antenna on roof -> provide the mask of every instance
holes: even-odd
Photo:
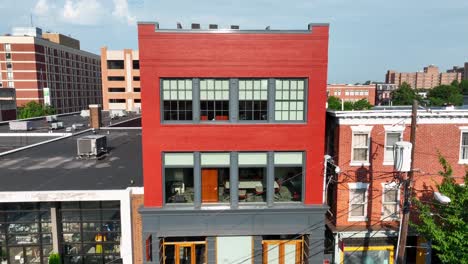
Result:
[[[33,27],[33,17],[31,12],[30,17],[30,26]]]

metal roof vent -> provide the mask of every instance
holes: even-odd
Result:
[[[177,22],[177,29],[182,29],[182,26],[180,22]]]
[[[200,29],[200,24],[196,23],[192,23],[191,25],[191,29]]]
[[[218,25],[216,24],[209,24],[209,29],[218,29]]]
[[[229,28],[239,30],[240,29],[239,25],[231,25],[231,27]]]

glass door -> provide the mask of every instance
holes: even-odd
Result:
[[[164,244],[163,254],[164,264],[206,264],[206,242],[204,241],[200,242],[163,242]]]

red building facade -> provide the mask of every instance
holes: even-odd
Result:
[[[399,187],[399,175],[394,169],[393,144],[398,141],[410,141],[411,110],[374,110],[376,111],[329,112],[327,119],[327,153],[333,157],[334,164],[340,168],[340,173],[329,179],[328,198],[332,213],[329,217],[328,228],[333,234],[335,239],[335,264],[350,261],[365,262],[367,257],[379,263],[393,262],[403,199],[403,189]],[[442,177],[437,173],[443,169],[438,160],[438,153],[445,157],[453,169],[453,174],[457,181],[462,182],[468,162],[468,110],[433,110],[429,112],[422,110],[418,114],[414,168],[414,192],[419,199],[431,200],[436,187],[434,182],[441,182]],[[407,263],[426,263],[425,258],[431,258],[430,254],[424,243],[411,231],[408,241]],[[411,211],[413,220],[417,219],[417,212]]]
[[[241,255],[251,259],[279,258],[280,262],[306,260],[313,264],[323,260],[323,228],[325,207],[323,203],[323,155],[325,131],[325,112],[328,51],[328,24],[310,24],[308,30],[266,30],[212,29],[170,30],[160,29],[156,23],[140,23],[138,27],[142,92],[143,158],[145,185],[145,205],[142,210],[144,243],[154,245],[145,249],[146,263],[156,263],[161,255],[180,263],[182,257],[174,257],[174,252],[188,248],[196,253],[194,257],[213,263],[222,259],[233,260]],[[239,247],[236,254],[226,253],[234,246]]]

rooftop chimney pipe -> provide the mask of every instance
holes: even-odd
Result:
[[[102,121],[101,106],[98,104],[92,104],[94,105],[89,105],[90,116],[89,114],[90,127],[95,129],[99,129],[101,125]]]

